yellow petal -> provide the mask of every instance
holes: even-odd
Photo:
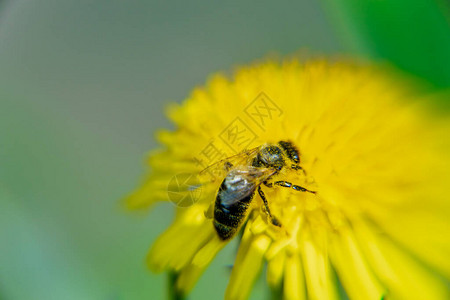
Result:
[[[198,250],[216,235],[212,223],[204,217],[204,211],[203,207],[198,205],[184,209],[182,213],[177,214],[177,220],[156,240],[147,257],[147,261],[150,268],[157,272],[161,271],[166,268],[178,271],[190,262],[197,253]]]
[[[335,235],[330,246],[329,253],[331,260],[342,283],[350,299],[356,299],[379,300],[385,295],[385,291],[376,278],[367,264],[352,234],[349,230],[342,229],[342,231]]]
[[[442,217],[440,213],[414,210],[414,211],[399,212],[389,217],[377,216],[377,223],[388,234],[433,267],[440,271],[450,278],[450,241],[449,237],[450,229],[450,223],[448,217]]]
[[[248,236],[246,241],[247,245],[242,241],[237,255],[230,278],[230,281],[227,287],[225,295],[225,299],[232,300],[247,299],[251,289],[261,269],[264,255],[271,243],[271,239],[263,234],[258,236]],[[247,234],[252,235],[249,229],[246,228]]]
[[[284,286],[283,290],[285,299],[290,300],[297,300],[306,299],[306,295],[305,286],[304,276],[301,264],[299,255],[295,253],[286,258],[285,270],[284,277]]]
[[[204,247],[202,247],[194,257],[192,261],[188,266],[183,268],[180,272],[177,281],[177,289],[181,291],[186,295],[192,289],[199,278],[216,255],[223,247],[226,243],[222,241],[215,234]]]
[[[201,248],[194,257],[192,261],[192,264],[197,266],[201,268],[203,268],[209,264],[215,256],[226,244],[227,243],[222,241],[218,238],[217,234],[214,234],[212,238],[208,241],[208,243]]]
[[[321,239],[320,245],[317,241],[319,239],[312,239],[310,235],[306,234],[302,234],[302,245],[302,259],[304,266],[304,270],[308,293],[308,299],[315,299],[319,300],[324,299],[337,299],[336,282],[332,279],[327,252],[327,245],[325,240]]]
[[[286,258],[286,254],[284,252],[280,252],[278,253],[268,261],[267,270],[267,281],[269,285],[273,288],[278,288],[282,282],[285,263]]]
[[[157,185],[156,186],[152,183],[150,178],[145,185],[143,185],[131,194],[124,199],[123,201],[127,209],[135,210],[136,209],[144,209],[148,208],[158,201],[164,201],[168,199],[167,194],[167,190]]]
[[[354,226],[356,235],[368,261],[379,278],[387,287],[389,291],[388,298],[397,299],[428,299],[439,300],[450,299],[450,291],[447,285],[439,279],[436,275],[399,247],[386,237],[375,233],[373,228],[362,222]]]
[[[184,295],[188,294],[192,289],[200,277],[203,273],[205,269],[191,264],[185,267],[179,271],[178,276],[176,282],[176,289]]]

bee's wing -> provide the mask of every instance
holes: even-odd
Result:
[[[235,155],[228,157],[217,162],[209,166],[202,170],[199,174],[200,177],[209,177],[209,179],[215,180],[216,177],[222,178],[226,176],[229,171],[237,166],[246,165],[250,165],[252,160],[255,156],[259,148],[258,147],[247,150],[245,150]]]
[[[257,185],[261,184],[262,182],[266,180],[271,176],[276,173],[276,170],[272,168],[268,168],[256,167],[249,165],[243,165],[237,167],[231,172],[229,173],[234,175],[235,176],[240,176],[244,179],[245,179],[249,182],[254,183]]]
[[[267,179],[271,176],[276,173],[276,170],[268,168],[258,168],[250,166],[243,166],[232,170],[227,176],[225,183],[228,184],[227,189],[220,192],[221,202],[225,207],[230,206],[240,201],[253,194],[258,186]]]
[[[215,202],[213,202],[215,201],[211,202],[206,211],[204,211],[204,214],[207,219],[212,219],[214,215],[214,206]]]

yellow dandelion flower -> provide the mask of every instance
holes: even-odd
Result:
[[[423,104],[407,86],[378,68],[342,63],[315,61],[304,64],[292,59],[283,63],[268,62],[238,70],[230,81],[223,74],[212,77],[204,88],[197,88],[183,104],[170,106],[167,114],[176,125],[175,131],[160,131],[158,137],[163,149],[150,155],[149,162],[152,170],[144,184],[126,200],[130,208],[146,208],[159,201],[172,201],[178,204],[174,221],[152,246],[148,256],[148,264],[155,271],[166,270],[177,273],[175,288],[182,294],[187,294],[216,255],[229,241],[218,236],[211,213],[224,175],[214,172],[208,180],[191,176],[222,159],[238,154],[235,158],[255,157],[251,150],[262,145],[276,145],[280,141],[288,141],[299,150],[301,170],[290,167],[284,150],[285,166],[278,171],[255,175],[254,195],[244,216],[239,246],[225,295],[225,299],[246,299],[263,265],[267,263],[267,283],[281,292],[285,299],[340,299],[339,285],[351,299],[450,299],[448,280],[450,276],[449,171],[450,167],[448,122],[430,116]],[[264,191],[272,215],[282,226],[275,226],[256,189],[257,185]],[[219,162],[226,176],[237,165]],[[292,185],[306,188],[316,193],[302,191]]]

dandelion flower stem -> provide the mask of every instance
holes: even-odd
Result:
[[[184,294],[176,287],[176,283],[179,276],[177,272],[176,272],[173,271],[168,273],[168,299],[171,300],[185,300],[186,298]]]

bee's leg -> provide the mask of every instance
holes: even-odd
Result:
[[[273,186],[273,183],[265,181],[264,180],[263,184],[270,188],[274,187]]]
[[[224,163],[224,168],[226,171],[230,171],[233,166],[233,164],[227,161]]]
[[[308,176],[307,175],[306,171],[299,165],[297,164],[292,164],[291,167],[291,169],[298,171],[301,171],[302,172],[304,176]]]
[[[313,193],[314,194],[318,193],[316,191],[312,191],[300,186],[292,184],[292,183],[285,181],[277,181],[273,183],[275,184],[273,185],[277,185],[282,187],[291,188],[297,191]]]
[[[265,209],[266,214],[267,212],[268,217],[273,225],[280,227],[281,227],[281,224],[276,217],[275,217],[271,214],[267,200],[265,195],[260,186],[258,188],[258,192],[260,196],[263,201]]]

